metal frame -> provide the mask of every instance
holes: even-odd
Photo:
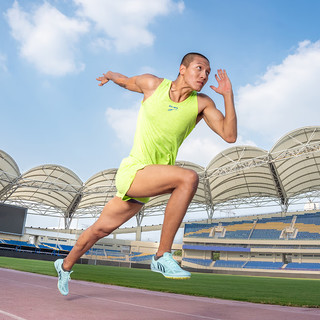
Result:
[[[289,206],[303,199],[320,199],[320,127],[305,127],[296,130],[282,137],[269,152],[251,146],[233,147],[222,152],[210,162],[206,169],[190,162],[177,162],[179,166],[195,170],[199,175],[199,187],[194,199],[189,208],[188,212],[207,212],[208,220],[212,219],[215,211],[220,210],[259,207],[279,205],[282,211],[286,212]],[[88,217],[95,218],[101,213],[103,206],[116,194],[115,181],[116,169],[109,169],[98,173],[84,183],[70,170],[61,166],[51,165],[37,167],[21,175],[17,166],[13,159],[0,149],[0,201],[16,205],[24,206],[29,209],[29,213],[64,218],[66,228],[69,228],[73,217],[84,218]],[[136,217],[138,227],[142,222],[144,217],[163,215],[169,195],[154,197],[139,213]],[[217,179],[224,177],[221,181],[222,191],[235,193],[240,187],[249,191],[229,198],[214,193]],[[285,171],[293,168],[300,170],[308,170],[313,179],[297,175],[294,179]],[[307,186],[299,189],[298,179],[304,179]],[[219,157],[224,163],[216,167],[212,166]],[[259,156],[250,158],[250,152],[260,154]],[[234,160],[228,156],[233,154],[237,155]],[[286,185],[282,182],[286,173]],[[290,184],[296,188],[289,189]],[[9,168],[10,172],[1,169]]]

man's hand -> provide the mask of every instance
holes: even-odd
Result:
[[[211,84],[210,88],[212,88],[215,92],[224,96],[232,93],[232,86],[230,81],[225,70],[218,69],[220,70],[217,71],[218,75],[216,73],[215,77],[218,83],[218,87],[212,86]]]
[[[107,76],[107,74],[102,74],[104,75],[95,79],[98,81],[99,81],[101,82],[97,85],[102,86],[105,84],[110,80]]]

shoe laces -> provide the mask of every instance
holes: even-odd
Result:
[[[180,267],[176,260],[173,258],[171,253],[167,253],[169,254],[165,256],[165,259],[173,269],[180,269]]]
[[[61,278],[63,278],[63,280],[71,281],[71,273],[73,273],[73,271],[62,271],[61,274]]]

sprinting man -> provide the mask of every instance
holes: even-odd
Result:
[[[209,86],[217,93],[223,95],[225,111],[224,115],[219,111],[211,98],[204,94],[199,93],[207,82],[211,70],[209,60],[200,53],[187,53],[182,60],[176,80],[172,81],[149,74],[140,75],[129,78],[121,74],[109,71],[98,79],[100,87],[111,81],[126,89],[143,94],[143,100],[139,113],[133,147],[129,156],[123,160],[118,170],[116,177],[117,195],[106,204],[99,218],[93,225],[83,232],[66,258],[57,260],[54,264],[59,276],[58,285],[60,292],[64,295],[68,295],[68,283],[73,265],[86,252],[100,239],[107,236],[140,211],[144,204],[148,202],[149,198],[157,195],[170,193],[171,195],[166,207],[159,246],[156,255],[152,258],[151,270],[163,274],[166,278],[181,279],[190,278],[191,274],[181,268],[172,257],[171,250],[174,238],[198,186],[198,174],[192,170],[174,166],[179,147],[200,120],[204,119],[208,126],[223,139],[230,143],[235,142],[237,137],[237,123],[233,95],[232,86],[225,70],[218,70],[215,76],[218,86]]]

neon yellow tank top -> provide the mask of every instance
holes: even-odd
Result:
[[[142,103],[139,113],[133,148],[132,149],[130,155],[144,163],[149,164],[167,164],[174,165],[179,147],[195,126],[198,113],[197,91],[193,91],[187,99],[179,103],[172,101],[169,96],[169,92],[172,81],[164,79],[152,95]]]
[[[198,113],[197,91],[193,91],[185,101],[178,103],[172,101],[169,96],[172,81],[164,79],[152,95],[142,103],[139,113],[133,147],[129,156],[122,161],[116,175],[116,180],[117,196],[126,201],[133,199],[126,195],[134,179],[137,171],[148,165],[157,164],[174,165],[179,147],[195,126]],[[147,203],[150,198],[132,198],[142,203]]]

